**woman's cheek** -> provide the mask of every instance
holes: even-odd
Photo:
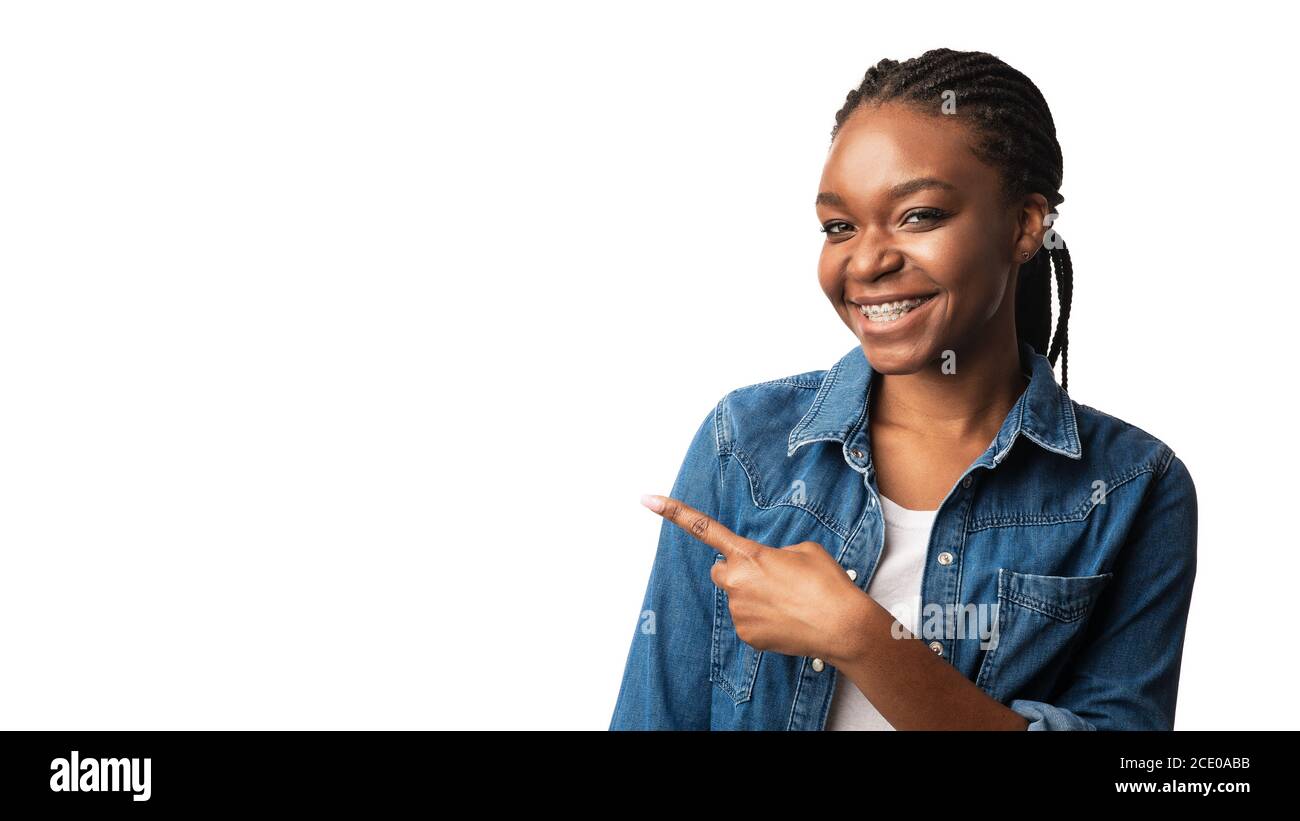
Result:
[[[819,285],[829,300],[834,303],[837,310],[841,308],[844,298],[844,283],[838,273],[838,263],[824,254],[819,264],[818,275]]]

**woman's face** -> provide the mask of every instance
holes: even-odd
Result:
[[[1034,226],[1034,207],[1005,201],[998,171],[973,155],[968,128],[950,116],[925,114],[905,105],[890,103],[878,106],[863,105],[842,125],[830,149],[820,182],[816,211],[827,232],[819,263],[819,283],[843,320],[860,340],[873,368],[884,373],[913,373],[941,358],[947,349],[959,353],[1007,333],[1014,340],[1014,272],[1019,251],[1036,251],[1042,235],[1041,215]],[[859,307],[910,298],[928,299],[910,310],[864,317]]]

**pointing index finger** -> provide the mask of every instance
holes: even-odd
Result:
[[[673,498],[647,494],[642,497],[642,503],[678,527],[721,553],[728,558],[736,556],[748,555],[753,552],[756,543],[734,533],[715,519],[679,500]]]

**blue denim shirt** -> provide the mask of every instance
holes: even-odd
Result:
[[[1196,569],[1197,500],[1189,470],[1166,444],[1129,423],[1073,401],[1061,388],[1047,359],[1022,342],[1020,362],[1030,381],[991,443],[957,480],[935,514],[922,581],[918,638],[993,698],[1028,719],[1030,730],[1173,729],[1186,622]],[[724,395],[695,431],[670,495],[708,514],[739,534],[775,548],[810,540],[821,544],[865,591],[884,550],[884,525],[871,455],[868,404],[874,373],[861,347],[854,347],[832,367],[738,388]],[[824,730],[838,671],[819,659],[759,651],[737,638],[725,592],[713,584],[709,569],[723,555],[664,520],[609,729]]]

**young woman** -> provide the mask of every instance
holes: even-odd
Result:
[[[610,729],[1172,729],[1196,561],[1197,497],[1188,469],[1167,445],[1135,426],[1074,401],[1065,393],[1072,269],[1063,241],[1050,227],[1062,198],[1062,156],[1049,106],[1029,78],[989,54],[938,49],[902,63],[885,59],[869,70],[838,114],[815,205],[826,238],[819,266],[820,285],[857,344],[832,367],[731,390],[701,420],[670,495],[642,499],[665,519]],[[1059,321],[1049,344],[1053,272],[1059,295]]]

